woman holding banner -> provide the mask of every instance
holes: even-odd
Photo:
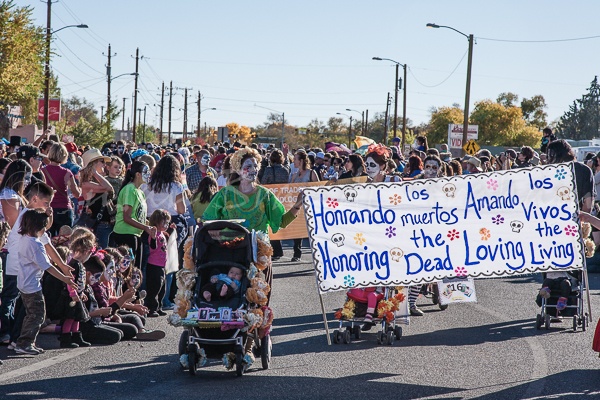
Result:
[[[296,173],[290,175],[289,183],[301,183],[316,182],[320,180],[316,172],[311,167],[311,162],[306,152],[304,151],[297,151],[294,157],[294,166],[298,169]],[[292,263],[300,261],[302,254],[302,239],[298,238],[294,240]]]

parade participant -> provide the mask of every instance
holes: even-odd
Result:
[[[126,169],[128,169],[132,163],[132,160],[130,155],[126,148],[125,142],[121,140],[120,139],[117,143],[117,149],[114,154],[114,155],[119,157],[122,160],[126,167]]]
[[[408,160],[408,164],[405,168],[404,176],[411,178],[414,178],[415,176],[420,175],[423,171],[423,164],[422,160],[419,156],[413,155],[411,155]]]
[[[81,195],[81,191],[75,180],[73,173],[60,165],[65,163],[68,157],[68,152],[63,144],[53,144],[48,153],[49,164],[41,170],[45,176],[46,181],[56,192],[54,199],[51,205],[53,209],[53,224],[49,231],[52,236],[58,235],[59,228],[65,225],[73,227],[73,207],[67,191],[68,188],[76,199]]]
[[[533,165],[531,161],[533,159],[534,155],[534,151],[531,147],[527,146],[523,146],[519,154],[517,159],[517,163],[512,167],[513,169],[518,168],[522,168],[534,166]]]
[[[218,186],[221,187],[226,186],[230,175],[231,173],[231,165],[230,163],[231,159],[231,155],[228,155],[223,161],[222,165],[221,172],[218,177],[217,182]]]
[[[366,156],[366,163],[365,161],[367,175],[371,178],[373,183],[386,182],[398,182],[402,180],[401,177],[393,175],[388,175],[386,171],[388,167],[387,163],[391,158],[391,150],[380,144],[378,145],[370,145],[368,149],[368,153]]]
[[[194,217],[197,220],[201,219],[205,211],[213,197],[217,193],[218,189],[218,185],[216,180],[210,176],[206,176],[200,183],[197,190],[194,194],[191,199],[191,203]]]
[[[195,192],[201,180],[209,174],[216,178],[217,174],[215,170],[209,166],[211,157],[208,150],[203,149],[196,153],[195,156],[197,162],[193,165],[185,170],[185,173],[188,187],[192,193]]]
[[[417,136],[415,140],[415,149],[420,151],[425,152],[429,149],[427,139],[425,136]]]
[[[18,158],[22,159],[28,163],[32,168],[31,180],[28,186],[24,190],[25,195],[31,186],[32,185],[38,182],[45,182],[45,178],[43,173],[40,170],[41,165],[43,164],[43,159],[47,157],[39,152],[39,148],[31,145],[24,145],[20,147],[18,154]]]
[[[346,171],[338,177],[339,180],[344,179],[363,176],[367,176],[365,171],[365,167],[364,162],[361,156],[357,154],[350,154],[346,160],[344,167]]]

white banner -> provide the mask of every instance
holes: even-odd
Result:
[[[464,279],[455,278],[451,279],[445,279],[442,281],[437,283],[440,297],[439,296],[440,304],[445,305],[452,303],[473,302],[477,302],[474,281],[471,277]]]
[[[584,258],[577,218],[578,208],[572,163],[444,178],[416,180],[397,183],[357,184],[304,189],[304,207],[319,290],[325,292],[359,287],[405,285],[436,281],[455,276],[491,277],[552,270],[557,271],[583,268]]]

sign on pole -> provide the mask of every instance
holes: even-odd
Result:
[[[463,147],[467,154],[472,155],[474,155],[478,151],[480,150],[480,146],[472,139],[470,139]]]
[[[49,121],[60,121],[61,99],[49,99],[49,111],[48,115]],[[44,99],[38,99],[38,120],[44,120]]]
[[[448,145],[450,149],[455,148],[460,150],[463,146],[462,140],[463,136],[463,125],[453,124],[448,124]],[[478,139],[478,125],[468,125],[468,139]]]

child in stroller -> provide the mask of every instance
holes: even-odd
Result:
[[[209,303],[211,299],[218,300],[227,300],[240,291],[241,282],[243,275],[243,269],[234,266],[230,266],[227,274],[220,273],[220,270],[213,270],[213,275],[210,279],[210,283],[203,286],[201,290],[204,298]]]

